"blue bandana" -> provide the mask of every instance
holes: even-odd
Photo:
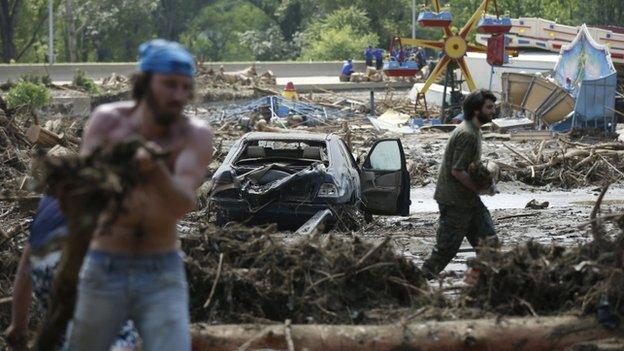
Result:
[[[139,46],[139,70],[143,72],[147,72],[163,74],[178,74],[190,77],[194,76],[196,72],[194,57],[189,53],[185,47],[178,43],[161,39],[155,39],[144,43]]]

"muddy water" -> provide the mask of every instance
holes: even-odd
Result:
[[[491,210],[519,209],[524,208],[529,201],[535,199],[541,202],[548,201],[551,208],[575,206],[593,206],[600,189],[593,188],[586,188],[570,190],[557,190],[549,191],[543,188],[523,188],[514,183],[502,183],[498,185],[501,193],[494,196],[482,196],[481,198],[484,204]],[[418,213],[437,212],[438,208],[433,196],[435,186],[431,185],[423,188],[413,188],[411,191],[412,204],[410,209],[410,213]],[[618,187],[610,190],[605,197],[604,204],[624,204],[624,187]]]
[[[598,188],[586,188],[570,190],[531,187],[521,183],[508,182],[499,184],[500,194],[492,197],[482,195],[482,200],[491,212],[497,234],[505,251],[532,240],[545,245],[554,244],[566,246],[573,246],[592,239],[588,229],[579,229],[578,225],[587,221],[599,192]],[[437,203],[433,200],[434,184],[420,188],[412,188],[411,194],[412,204],[409,218],[392,218],[380,219],[386,223],[389,232],[393,233],[394,243],[397,248],[420,265],[430,253],[435,243],[438,214]],[[452,295],[455,287],[463,285],[463,277],[467,268],[466,261],[475,256],[475,252],[465,239],[460,252],[444,270],[442,286]],[[613,185],[607,194],[602,204],[602,213],[624,211],[624,185]],[[533,199],[550,202],[550,206],[543,210],[525,209],[526,204]],[[613,226],[607,226],[608,232],[613,232]],[[520,214],[524,217],[512,217]],[[437,287],[439,282],[434,283]]]

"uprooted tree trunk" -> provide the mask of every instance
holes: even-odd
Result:
[[[68,220],[69,233],[64,245],[61,260],[54,280],[52,295],[48,310],[41,326],[35,345],[36,350],[55,350],[60,341],[73,314],[77,293],[78,274],[92,236],[98,224],[110,225],[122,211],[122,202],[124,197],[140,180],[134,159],[137,149],[143,145],[139,140],[134,140],[98,150],[88,157],[69,156],[39,160],[40,182],[46,189],[47,193],[58,198],[62,209]],[[102,222],[100,218],[106,212],[107,222]]]
[[[510,350],[517,351],[562,350],[579,343],[603,339],[615,336],[618,332],[605,329],[592,319],[567,316],[561,317],[467,320],[401,325],[357,326],[309,325],[231,325],[212,326],[197,325],[193,332],[193,351],[212,351],[270,349],[288,350],[290,341],[296,350],[323,351],[390,351],[397,350],[410,351],[443,350],[447,351],[462,350]]]
[[[44,128],[39,125],[34,124],[30,126],[26,132],[26,136],[29,141],[34,144],[44,147],[52,147],[58,144],[61,144],[63,140],[59,135]]]

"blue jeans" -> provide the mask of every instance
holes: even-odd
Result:
[[[91,250],[87,254],[80,273],[77,302],[71,327],[68,331],[68,351],[108,351],[112,341],[124,321],[130,319],[134,321],[143,342],[143,351],[169,350],[191,351],[190,322],[188,306],[188,288],[181,251],[177,251],[163,254],[149,255],[128,255],[114,254]]]
[[[30,259],[32,284],[34,295],[43,312],[47,311],[49,301],[52,295],[52,286],[55,274],[61,255],[61,251],[55,250],[50,253],[42,254],[31,253]],[[138,343],[139,336],[132,321],[129,320],[124,323],[122,327],[118,332],[112,344],[111,348],[121,348],[134,349]],[[65,345],[65,339],[62,340],[61,345]]]

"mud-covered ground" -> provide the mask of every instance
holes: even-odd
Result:
[[[590,213],[603,181],[589,181],[581,187],[570,189],[557,185],[533,186],[519,180],[515,172],[502,169],[502,181],[498,183],[499,195],[482,197],[483,201],[490,210],[503,250],[509,250],[530,240],[547,245],[551,244],[574,246],[591,240],[588,227],[580,229],[580,225],[588,222]],[[376,217],[373,223],[363,228],[355,234],[373,241],[381,241],[386,235],[390,235],[395,248],[403,255],[410,258],[420,266],[433,247],[438,219],[437,205],[433,197],[438,170],[449,133],[438,131],[399,135],[386,132],[371,132],[370,125],[359,117],[355,117],[356,123],[351,123],[354,139],[354,153],[360,155],[366,152],[372,139],[386,137],[400,137],[406,151],[407,161],[412,173],[411,213],[409,217]],[[482,155],[483,162],[490,160],[506,165],[512,165],[521,160],[517,154],[529,155],[538,149],[543,140],[507,140],[485,131]],[[466,259],[476,256],[466,239],[460,253],[449,265],[443,275],[444,288],[452,289],[463,284],[462,279],[466,269]],[[603,202],[602,213],[616,213],[624,211],[624,183],[616,181],[611,187]],[[324,101],[350,98],[365,101],[369,92],[343,92],[330,96],[324,93],[307,95],[309,98]],[[375,94],[379,102],[385,100],[401,107],[404,103],[397,99],[405,92],[385,92]],[[217,133],[217,143],[223,134],[223,146],[229,145],[241,133],[230,131],[226,134]],[[525,208],[527,204],[534,199],[541,203],[549,201],[549,207],[540,210]],[[558,150],[560,143],[555,140],[546,140],[543,151]],[[224,105],[210,105],[204,112],[217,113]],[[293,233],[283,233],[285,240],[293,239]],[[334,231],[335,236],[352,235]],[[586,142],[595,143],[600,141],[583,138]],[[199,112],[198,118],[208,116]],[[357,135],[361,131],[365,136]]]
[[[542,140],[518,141],[485,132],[483,159],[495,161],[503,165],[501,181],[498,185],[500,193],[492,197],[483,197],[483,201],[490,210],[503,251],[509,251],[531,241],[546,245],[554,244],[569,247],[574,247],[592,240],[589,227],[579,227],[587,223],[602,182],[589,177],[593,170],[580,168],[579,172],[587,175],[585,185],[565,188],[559,184],[529,185],[521,173],[510,169],[524,160],[518,154],[535,155],[540,148],[546,153],[556,154],[561,146],[557,140],[548,140],[541,148]],[[354,154],[363,155],[375,139],[385,137],[400,137],[405,149],[412,182],[410,217],[378,217],[355,233],[331,231],[328,235],[349,240],[355,236],[378,244],[388,237],[395,252],[419,268],[434,246],[438,217],[437,206],[433,198],[436,178],[448,136],[446,132],[434,131],[405,135],[398,135],[374,129],[361,114],[355,114],[349,125],[352,138]],[[2,145],[0,167],[2,178],[0,182],[4,192],[0,201],[0,262],[0,329],[7,328],[13,279],[18,257],[27,235],[27,226],[33,213],[37,195],[29,186],[28,166],[34,147],[14,142]],[[214,121],[232,102],[199,102],[187,109],[188,115],[212,121],[216,139],[215,161],[209,168],[206,182],[227,153],[231,144],[246,132],[233,121]],[[457,297],[463,286],[467,260],[476,256],[474,251],[465,240],[457,257],[451,262],[438,281],[428,281],[431,287],[440,291],[451,300]],[[179,228],[181,235],[188,238],[199,237],[206,227],[208,219],[203,208],[180,221]],[[602,205],[602,214],[624,212],[624,183],[618,179],[609,179],[614,181]],[[59,131],[69,128],[78,139],[86,116],[68,118],[60,111],[52,118],[62,120],[54,126]],[[328,102],[346,98],[366,99],[367,93],[343,93],[337,94],[307,94],[307,99]],[[405,109],[406,102],[400,98],[401,92],[376,94],[386,107],[395,104]],[[464,310],[451,315],[422,313],[419,319],[482,316],[487,313]],[[387,321],[399,318],[402,314],[391,310],[376,311],[370,310],[369,315],[379,314],[370,320]],[[328,124],[302,130],[342,133],[340,120]],[[524,208],[528,202],[535,199],[539,202],[549,201],[549,206],[543,209]],[[273,233],[287,244],[299,240],[293,233]],[[205,205],[206,195],[200,191],[200,203]],[[617,231],[608,224],[606,233],[613,234]],[[66,111],[79,111],[69,106]],[[200,190],[208,188],[208,182]],[[216,267],[204,267],[214,271]],[[76,145],[69,145],[75,151]]]

